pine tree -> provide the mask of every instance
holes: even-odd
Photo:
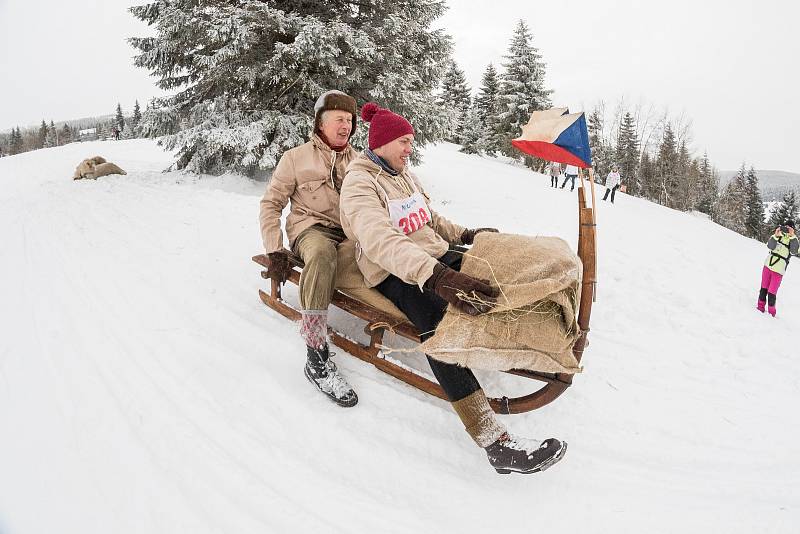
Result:
[[[498,130],[498,99],[500,82],[495,67],[490,63],[484,72],[478,94],[475,100],[475,106],[477,109],[477,118],[482,129],[482,133],[478,142],[482,151],[492,155],[501,151],[500,133]]]
[[[132,14],[155,29],[154,37],[133,38],[129,41],[141,53],[135,57],[135,65],[149,70],[158,80],[158,87],[177,94],[160,100],[143,115],[140,125],[143,136],[163,136],[166,147],[178,150],[178,167],[201,172],[220,172],[231,168],[250,173],[274,168],[283,151],[305,142],[313,124],[313,104],[321,93],[336,88],[355,97],[360,106],[370,99],[406,117],[414,126],[417,142],[421,145],[443,138],[449,127],[449,114],[432,99],[450,56],[451,40],[440,30],[430,29],[446,8],[444,0],[371,0],[367,2],[326,2],[242,0],[235,2],[220,0],[161,0],[130,8]],[[363,124],[353,140],[356,146],[364,141],[366,129]]]
[[[656,172],[655,163],[651,157],[646,151],[642,155],[639,167],[639,179],[640,187],[639,194],[652,201],[656,200],[653,195]]]
[[[772,232],[779,226],[788,220],[795,221],[795,224],[798,224],[798,214],[800,211],[794,190],[785,194],[781,203],[772,211],[766,226],[768,234]]]
[[[16,146],[17,148],[16,153],[21,153],[25,151],[25,145],[22,133],[19,127],[20,126],[17,126],[16,133]]]
[[[59,137],[59,144],[63,145],[68,144],[72,142],[72,131],[69,126],[69,125],[65,123],[62,128]]]
[[[673,169],[675,188],[672,197],[671,207],[684,211],[691,209],[696,204],[697,192],[698,166],[692,159],[688,149],[684,141],[682,141],[677,149],[674,170]]]
[[[452,112],[452,123],[453,129],[448,136],[448,140],[455,143],[463,143],[463,137],[461,133],[466,124],[467,116],[470,112],[471,102],[470,89],[467,85],[464,73],[452,59],[442,79],[441,93],[438,100],[440,104]]]
[[[717,200],[719,184],[714,170],[710,164],[707,152],[705,152],[699,164],[699,173],[697,203],[694,208],[703,213],[710,215],[712,212],[712,207]]]
[[[128,122],[125,129],[121,134],[120,138],[125,140],[129,139],[133,139],[136,138],[136,137],[133,126],[130,122]]]
[[[613,163],[613,151],[606,140],[604,132],[604,117],[603,104],[601,103],[592,110],[587,119],[587,129],[589,136],[589,142],[592,155],[592,167],[596,178],[605,177],[610,170]]]
[[[124,130],[125,124],[124,116],[121,107],[121,103],[118,103],[116,109],[115,117],[114,122],[114,126],[121,132]]]
[[[21,135],[19,131],[19,127],[15,128],[17,129],[12,128],[9,146],[9,154],[12,155],[19,154],[22,150],[22,140]]]
[[[134,105],[132,118],[131,121],[131,129],[134,137],[138,135],[138,126],[141,120],[142,116],[138,100],[136,100]]]
[[[46,146],[46,142],[48,131],[48,126],[43,118],[39,129],[35,148],[42,148]]]
[[[747,172],[745,186],[747,207],[746,220],[747,235],[755,239],[761,239],[765,237],[765,217],[764,206],[759,187],[758,178],[755,169],[751,166]]]
[[[502,149],[505,154],[512,157],[521,156],[512,146],[511,141],[521,133],[522,126],[527,124],[533,111],[551,108],[550,95],[552,91],[545,88],[544,80],[546,67],[538,50],[531,44],[532,36],[524,21],[520,19],[514,32],[503,66],[505,70],[501,76],[501,82],[498,97],[498,130],[502,136]],[[533,158],[526,157],[526,163],[531,166],[535,165]]]
[[[657,199],[660,204],[670,207],[676,207],[676,189],[678,185],[677,173],[678,169],[678,155],[675,136],[670,124],[667,122],[664,132],[662,140],[660,144],[656,161],[656,173],[654,186],[655,190],[651,191],[651,198]]]
[[[47,130],[45,141],[45,147],[53,147],[58,146],[58,132],[52,120]]]
[[[485,133],[485,129],[480,119],[480,112],[477,105],[472,105],[469,110],[464,121],[464,126],[460,134],[462,146],[461,151],[466,153],[477,154],[481,153],[484,149],[482,142]]]
[[[747,186],[745,174],[740,170],[734,178],[727,184],[714,207],[712,214],[712,220],[723,226],[743,235],[747,235],[747,194],[746,190]]]
[[[639,146],[635,123],[631,114],[626,112],[620,123],[619,133],[616,152],[616,160],[619,171],[624,180],[627,185],[627,192],[632,195],[639,195],[640,185],[637,177],[637,173],[639,164]]]

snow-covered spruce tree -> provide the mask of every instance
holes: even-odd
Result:
[[[135,139],[136,137],[134,129],[130,120],[126,121],[126,125],[125,129],[121,133],[121,139],[127,140],[131,139]]]
[[[678,152],[676,144],[676,139],[673,131],[671,125],[667,122],[657,156],[655,180],[653,184],[654,189],[651,193],[658,203],[670,207],[676,207],[676,189],[678,185],[677,173],[678,171]]]
[[[736,232],[742,235],[747,235],[746,219],[747,215],[746,180],[744,173],[740,171],[726,186],[719,198],[712,211],[712,219],[719,224]]]
[[[765,238],[765,214],[763,200],[760,192],[758,178],[755,169],[751,166],[745,176],[745,189],[747,206],[746,221],[747,235],[755,239],[761,239]]]
[[[141,120],[142,116],[140,106],[137,99],[134,106],[133,111],[130,127],[133,137],[138,137],[138,126]]]
[[[506,155],[517,158],[522,155],[511,145],[511,140],[519,136],[523,125],[527,124],[533,111],[551,108],[550,96],[552,91],[546,89],[544,83],[546,66],[537,48],[532,45],[532,35],[524,21],[519,20],[503,64],[504,70],[502,74],[498,97],[498,130],[502,136],[502,150]],[[525,157],[526,163],[532,167],[537,166],[533,158]]]
[[[782,202],[771,212],[767,225],[767,232],[771,234],[776,228],[788,220],[795,221],[795,224],[800,224],[798,221],[798,214],[800,211],[794,190],[783,196]]]
[[[48,127],[44,119],[43,119],[39,128],[35,147],[36,149],[43,148],[45,145],[46,140],[48,131]]]
[[[19,127],[17,125],[16,129],[12,129],[10,144],[10,154],[13,155],[18,154],[24,151],[24,145],[22,135]]]
[[[442,78],[440,93],[438,99],[439,104],[451,112],[453,116],[452,125],[453,129],[447,136],[447,140],[459,144],[463,143],[462,131],[465,125],[471,106],[471,91],[467,84],[464,73],[458,66],[454,60],[450,60],[447,68]]]
[[[72,131],[67,123],[64,124],[59,135],[59,143],[62,145],[71,143],[73,139]]]
[[[485,134],[485,129],[480,119],[479,111],[476,105],[472,105],[469,109],[463,121],[463,126],[460,133],[460,138],[462,146],[461,152],[476,154],[482,153],[484,149],[483,142],[483,137]]]
[[[125,124],[124,116],[122,110],[121,105],[122,104],[118,103],[116,108],[115,117],[113,122],[115,127],[121,132],[124,130]]]
[[[696,202],[697,192],[697,182],[699,174],[699,169],[696,163],[692,159],[685,141],[681,141],[676,153],[674,172],[675,187],[673,196],[671,194],[671,207],[683,211],[687,211],[693,207]]]
[[[501,135],[499,131],[498,106],[498,98],[500,82],[495,67],[490,62],[483,74],[480,88],[474,102],[477,112],[477,117],[483,132],[479,141],[482,151],[488,154],[493,155],[501,151]]]
[[[313,105],[319,94],[331,89],[341,90],[355,97],[360,106],[371,99],[407,117],[414,127],[419,144],[441,139],[450,128],[450,119],[432,97],[450,56],[450,39],[440,30],[431,30],[431,25],[446,9],[444,0],[390,0],[309,2],[302,0],[162,0],[131,8],[132,14],[156,29],[156,37],[130,39],[131,44],[141,52],[135,57],[135,66],[149,69],[162,89],[177,91],[174,96],[159,100],[142,116],[142,135],[166,135],[161,141],[170,149],[178,149],[178,167],[200,172],[220,172],[231,169],[247,173],[274,168],[282,152],[307,140],[313,121]],[[365,129],[363,124],[353,143],[363,142]]]
[[[52,120],[47,130],[44,146],[47,147],[53,147],[58,146],[59,142],[58,137],[58,133],[55,126]]]
[[[712,207],[717,200],[719,186],[718,179],[714,170],[709,161],[707,152],[706,151],[699,163],[699,173],[697,202],[694,208],[703,213],[710,215],[712,211]]]
[[[606,140],[604,130],[604,104],[601,102],[594,107],[587,118],[587,129],[589,137],[589,142],[592,155],[592,165],[594,174],[597,180],[602,181],[610,170],[614,162],[614,154],[609,142]],[[627,179],[627,176],[623,175],[623,179]]]
[[[639,163],[639,145],[635,122],[631,114],[626,112],[620,123],[618,139],[616,150],[616,161],[621,175],[627,185],[627,190],[628,194],[639,196],[640,184],[637,175]]]

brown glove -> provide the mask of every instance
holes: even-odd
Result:
[[[500,230],[493,228],[479,228],[475,229],[465,229],[461,236],[461,240],[463,244],[468,245],[472,245],[474,241],[475,235],[482,232],[489,232],[498,233]]]
[[[278,250],[268,254],[270,265],[267,272],[268,276],[280,284],[284,284],[288,278],[292,270],[287,252],[283,250]]]
[[[433,275],[425,283],[423,287],[432,291],[462,312],[471,315],[478,315],[490,311],[494,306],[499,290],[490,286],[487,281],[479,280],[454,270],[439,262],[434,269]],[[464,297],[471,300],[465,300],[460,297]],[[479,302],[470,299],[479,299]]]

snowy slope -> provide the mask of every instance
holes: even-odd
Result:
[[[800,266],[791,267],[780,291],[777,320],[753,309],[766,248],[697,216],[677,212],[620,194],[615,205],[601,203],[598,210],[599,284],[584,372],[560,399],[537,412],[502,418],[513,431],[529,437],[560,437],[571,444],[566,460],[548,472],[529,476],[497,476],[446,403],[427,396],[342,353],[336,359],[361,397],[356,409],[340,409],[315,392],[302,375],[304,348],[293,325],[261,304],[259,268],[248,259],[261,248],[256,215],[263,186],[237,176],[198,178],[161,172],[172,160],[149,140],[74,144],[0,159],[0,432],[0,533],[50,533],[479,532],[527,532],[552,528],[559,532],[796,532],[800,513],[800,419],[796,406],[800,384],[796,333],[800,324]],[[573,244],[577,234],[575,196],[524,169],[457,152],[453,144],[428,148],[420,174],[441,213],[467,226],[495,226],[514,233],[560,235]],[[69,177],[80,159],[99,154],[127,169],[130,174],[74,183]],[[479,374],[490,395],[525,390],[525,382],[513,377]],[[335,325],[358,337],[362,324],[337,312]]]

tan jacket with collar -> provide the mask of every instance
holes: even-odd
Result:
[[[357,264],[368,287],[375,287],[391,273],[407,283],[422,286],[432,274],[438,259],[448,251],[448,244],[460,244],[464,227],[455,224],[430,209],[430,200],[415,176],[406,170],[396,176],[391,176],[362,153],[348,167],[341,193],[341,216],[342,226],[346,235],[357,242],[356,250]],[[392,200],[409,197],[414,185],[424,196],[431,213],[431,221],[418,230],[406,235],[392,225],[384,193]]]
[[[263,242],[267,253],[283,249],[283,237],[280,218],[284,208],[291,201],[290,212],[286,220],[286,232],[290,246],[302,231],[315,224],[320,224],[330,227],[341,227],[339,207],[339,189],[345,174],[347,165],[357,157],[357,152],[350,146],[340,152],[334,151],[315,133],[310,141],[283,154],[267,186],[266,191],[260,203],[260,224]]]

